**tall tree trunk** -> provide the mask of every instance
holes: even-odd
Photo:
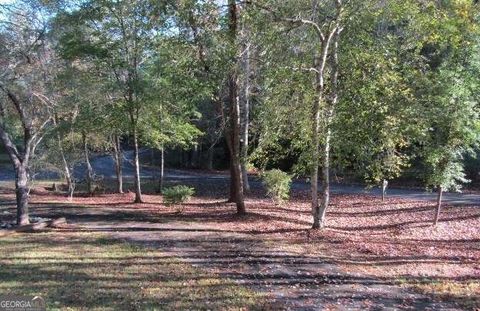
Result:
[[[236,69],[233,63],[229,79],[229,120],[230,125],[227,131],[227,141],[229,148],[231,159],[231,179],[232,185],[235,191],[234,195],[237,208],[237,214],[242,215],[246,213],[245,205],[244,201],[243,182],[241,166],[240,143],[241,128],[240,123],[240,110],[238,96],[238,79]],[[236,46],[237,24],[237,7],[236,0],[228,0],[229,10],[229,24],[230,38],[232,46]],[[235,63],[238,61],[234,59]]]
[[[231,155],[230,158],[230,163],[229,167],[230,175],[230,189],[228,203],[236,202],[236,198],[237,196],[236,192],[237,190],[234,178],[233,177],[235,174],[234,168],[232,162]]]
[[[160,152],[161,152],[160,167],[160,175],[158,192],[160,193],[163,191],[164,179],[164,149],[165,148],[161,147]]]
[[[326,131],[325,136],[323,147],[322,168],[322,178],[323,176],[322,185],[322,193],[319,217],[320,228],[323,228],[325,223],[326,213],[329,205],[330,195],[330,149],[331,131],[329,127]]]
[[[68,192],[68,196],[71,201],[73,198],[74,189],[74,185],[72,176],[70,168],[66,159],[62,141],[59,133],[57,133],[57,138],[59,149],[60,154],[62,161],[64,173],[65,181],[67,184]]]
[[[442,203],[443,191],[443,187],[439,185],[438,190],[437,203],[436,207],[436,211],[434,221],[434,226],[437,226],[440,216]]]
[[[86,177],[87,191],[89,195],[93,195],[94,190],[93,187],[93,171],[89,158],[89,152],[88,147],[87,136],[84,132],[82,135],[83,143],[84,154],[86,167]]]
[[[62,160],[65,181],[67,185],[68,191],[68,196],[69,200],[73,200],[74,189],[74,185],[71,171],[66,158],[60,133],[57,131],[56,135],[57,137],[57,142],[59,150],[60,155]],[[56,113],[52,119],[52,120],[55,126],[57,126],[57,120],[58,118]]]
[[[317,84],[318,100],[314,106],[314,157],[314,172],[312,175],[312,186],[312,208],[314,211],[314,222],[313,229],[323,228],[325,223],[326,213],[329,205],[330,195],[330,147],[332,133],[331,129],[331,125],[335,108],[338,101],[338,41],[341,30],[337,27],[331,34],[327,40],[322,42],[322,54],[317,71]],[[324,77],[323,75],[326,63],[330,44],[333,43],[333,51],[331,61],[332,73],[331,86],[331,98],[325,102],[325,107],[323,119],[324,124],[323,128],[324,134],[322,164],[322,193],[321,204],[319,207],[316,193],[317,189],[319,145],[320,119],[320,108],[324,98]]]
[[[118,135],[114,135],[113,138],[113,147],[114,145],[113,151],[114,151],[113,155],[114,159],[116,176],[117,180],[117,193],[123,194],[123,155],[121,145],[120,138]]]
[[[312,212],[314,220],[312,228],[316,229],[320,228],[320,212],[318,198],[318,181],[319,169],[320,147],[319,137],[320,125],[320,102],[323,95],[323,90],[318,90],[319,85],[317,81],[317,93],[321,94],[315,101],[313,108],[312,116],[314,121],[312,131],[312,140],[313,144],[312,149],[312,161],[311,186],[311,204]]]
[[[135,171],[134,176],[135,198],[135,203],[141,203],[143,202],[141,190],[141,183],[140,168],[139,151],[138,138],[137,127],[135,124],[133,128],[134,151],[134,165]]]
[[[28,192],[28,166],[25,162],[21,161],[15,166],[16,176],[15,182],[16,192],[17,214],[17,225],[25,225],[30,223],[29,220]]]
[[[242,88],[242,94],[240,97],[241,127],[241,166],[244,191],[250,192],[250,188],[248,176],[247,162],[248,158],[249,137],[250,111],[250,81],[251,77],[250,56],[250,41],[249,43],[250,31],[247,20],[243,22],[242,29],[243,55],[242,64],[243,79]],[[248,10],[248,2],[245,5],[245,10]]]

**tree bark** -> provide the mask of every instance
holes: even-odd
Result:
[[[123,194],[123,155],[121,147],[120,137],[118,135],[114,135],[113,138],[113,144],[114,148],[113,149],[114,153],[113,154],[115,165],[115,169],[117,180],[117,193]]]
[[[249,40],[250,34],[250,30],[247,22],[245,21],[242,25],[242,34],[241,34],[243,43],[242,52],[243,56],[242,63],[243,78],[242,89],[242,96],[240,96],[240,100],[241,108],[240,106],[241,118],[241,165],[243,185],[245,192],[250,192],[250,188],[248,176],[247,160],[248,160],[249,135],[250,115],[250,80],[251,76],[250,55],[250,50],[251,48]],[[246,2],[245,6],[245,10],[248,10],[249,5]]]
[[[160,150],[161,155],[160,164],[160,175],[158,192],[160,193],[163,191],[164,179],[164,150],[163,146]]]
[[[141,190],[141,183],[140,168],[139,153],[138,138],[137,127],[135,124],[133,127],[134,153],[134,163],[135,171],[134,176],[135,198],[134,202],[137,203],[143,203],[142,195]]]
[[[231,160],[231,189],[234,193],[231,192],[230,197],[235,199],[237,210],[237,214],[241,215],[246,214],[244,199],[242,171],[241,166],[240,143],[241,128],[240,123],[240,110],[238,96],[238,80],[236,66],[237,59],[234,59],[228,83],[229,83],[229,126],[226,130],[227,142],[229,148]],[[236,45],[237,25],[237,5],[235,0],[228,0],[229,12],[229,28],[232,47]]]
[[[17,211],[16,220],[18,226],[29,224],[29,213],[28,200],[29,194],[28,184],[29,180],[28,171],[28,167],[31,151],[32,137],[30,129],[25,126],[26,122],[24,117],[22,117],[22,121],[24,121],[24,150],[21,154],[4,128],[2,123],[0,126],[0,138],[7,152],[15,170],[15,186]]]
[[[15,184],[16,192],[17,214],[17,225],[24,225],[29,223],[29,211],[28,204],[29,190],[28,186],[29,182],[29,163],[30,159],[34,153],[36,147],[43,138],[44,133],[43,130],[51,121],[51,117],[46,118],[39,128],[34,129],[32,120],[28,117],[27,112],[17,96],[8,89],[0,84],[0,90],[4,92],[12,103],[14,108],[19,116],[23,131],[23,144],[21,149],[17,148],[12,139],[5,129],[3,122],[0,122],[0,139],[4,146],[15,169],[16,175]],[[1,110],[4,110],[3,102],[0,101]]]
[[[17,225],[21,226],[29,224],[29,217],[28,194],[28,168],[27,170],[28,165],[24,162],[21,162],[15,167],[16,175],[15,185],[16,189],[17,217]]]
[[[62,141],[59,133],[57,133],[57,137],[60,155],[62,159],[65,181],[67,184],[68,192],[68,196],[71,201],[73,199],[74,189],[74,185],[71,172],[67,160],[65,156],[65,154]]]
[[[89,195],[93,195],[94,191],[93,186],[93,171],[89,158],[89,152],[88,147],[87,136],[84,132],[82,135],[83,143],[84,154],[86,167],[86,177],[87,191]]]
[[[314,110],[314,155],[319,156],[319,144],[320,120],[320,110],[321,104],[324,98],[324,77],[323,75],[326,63],[330,45],[333,44],[333,51],[331,61],[332,74],[331,85],[331,99],[327,100],[323,118],[324,124],[323,129],[324,133],[322,167],[322,196],[321,204],[319,207],[316,195],[317,185],[317,180],[312,180],[312,206],[314,211],[314,220],[313,229],[323,228],[325,224],[326,212],[329,206],[330,194],[330,154],[332,133],[331,128],[335,107],[338,101],[338,42],[341,29],[337,26],[325,41],[322,42],[322,55],[317,75],[317,82],[318,100]],[[318,178],[318,157],[313,159],[316,166],[312,177]]]
[[[439,221],[441,211],[443,192],[443,187],[439,185],[438,190],[437,203],[436,207],[436,211],[434,221],[434,226],[437,226]]]
[[[315,66],[317,68],[316,77],[316,91],[317,95],[314,101],[312,112],[312,163],[311,186],[311,204],[314,223],[313,224],[312,229],[319,229],[321,226],[321,211],[318,200],[318,190],[320,155],[320,140],[321,118],[321,108],[324,98],[324,74],[330,42],[331,41],[322,41],[321,48],[321,54],[320,58],[316,57]]]

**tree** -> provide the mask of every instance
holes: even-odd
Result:
[[[399,177],[408,166],[411,156],[412,146],[423,130],[421,122],[417,122],[419,111],[414,92],[415,75],[423,62],[419,54],[420,48],[411,48],[422,44],[423,34],[419,33],[416,26],[418,18],[417,5],[404,1],[391,1],[383,7],[374,6],[358,15],[346,30],[340,55],[343,59],[341,69],[342,74],[341,95],[333,128],[337,137],[333,146],[336,157],[336,165],[354,172],[356,177],[362,178],[369,186],[381,185],[383,201],[389,180]]]
[[[225,133],[230,156],[231,188],[231,193],[237,207],[237,214],[242,215],[246,213],[244,198],[244,188],[241,164],[241,146],[240,142],[241,132],[240,106],[238,98],[238,71],[237,67],[238,61],[236,55],[238,28],[238,8],[235,0],[229,0],[228,3],[229,18],[228,23],[228,38],[232,55],[229,71],[228,83],[228,107],[227,111],[228,115],[228,124]]]
[[[0,5],[0,47],[1,58],[0,91],[0,138],[9,156],[16,173],[15,183],[17,207],[17,225],[24,225],[29,223],[28,195],[29,189],[29,172],[31,161],[35,154],[36,148],[41,141],[48,127],[52,125],[51,116],[49,112],[53,105],[48,96],[48,83],[51,78],[55,56],[49,44],[47,36],[47,23],[44,17],[38,9],[27,2],[16,2],[14,5]]]
[[[310,154],[309,158],[311,175],[311,203],[314,229],[324,227],[325,214],[329,203],[330,191],[330,161],[331,139],[332,133],[331,128],[335,110],[338,102],[338,52],[340,37],[347,14],[343,0],[322,2],[316,1],[306,3],[298,2],[283,2],[283,6],[277,5],[282,10],[275,11],[270,8],[275,6],[275,2],[264,5],[258,5],[273,16],[274,21],[280,22],[288,27],[286,32],[294,32],[299,30],[306,35],[296,34],[295,41],[300,42],[297,46],[290,44],[289,48],[294,57],[298,58],[294,64],[299,66],[289,66],[290,70],[301,71],[310,76],[314,90],[310,92],[311,100],[309,122],[311,129],[309,134],[310,140],[308,149]],[[322,164],[322,200],[319,206],[318,190],[319,169]]]
[[[195,75],[196,71],[194,49],[190,43],[184,38],[161,38],[158,43],[156,55],[147,66],[147,78],[151,83],[150,93],[145,97],[149,102],[150,111],[142,120],[140,133],[143,142],[150,146],[159,149],[161,154],[160,165],[160,174],[158,192],[162,192],[164,181],[164,153],[167,148],[175,148],[179,147],[184,149],[192,145],[201,134],[200,130],[193,124],[193,120],[202,117],[197,113],[196,104],[207,96],[204,92],[205,88]]]
[[[208,140],[210,145],[208,150],[212,150],[218,141],[218,134],[223,131],[224,137],[228,148],[230,161],[230,201],[236,202],[238,214],[245,214],[244,195],[241,162],[241,118],[239,96],[239,65],[240,61],[239,50],[239,21],[241,13],[241,5],[232,0],[225,5],[226,10],[216,1],[201,1],[183,2],[177,7],[178,22],[182,29],[196,47],[198,65],[201,70],[197,75],[209,91],[209,100],[201,101],[210,111],[214,118],[212,122],[201,121],[200,127],[207,128]]]
[[[154,51],[155,36],[166,31],[164,27],[168,26],[165,3],[152,3],[145,1],[122,1],[94,0],[83,3],[73,10],[65,11],[59,21],[69,25],[69,30],[65,34],[62,39],[64,55],[72,59],[78,58],[93,59],[99,67],[103,68],[105,74],[115,82],[112,87],[122,94],[122,99],[117,108],[123,111],[128,121],[130,135],[133,139],[135,175],[134,181],[135,187],[135,202],[142,202],[139,153],[139,129],[141,118],[145,116],[147,100],[145,98],[148,82],[145,78],[145,63],[152,55]]]
[[[426,70],[418,84],[417,95],[422,103],[425,117],[423,121],[425,128],[424,135],[419,142],[420,148],[418,152],[424,163],[425,181],[427,186],[438,188],[438,197],[435,215],[433,222],[436,226],[440,217],[443,191],[452,190],[459,190],[462,184],[469,181],[465,178],[463,158],[467,153],[472,152],[479,140],[480,128],[478,109],[478,99],[476,92],[480,82],[479,78],[478,47],[479,29],[476,21],[479,15],[478,7],[474,3],[465,1],[443,3],[431,9],[437,17],[436,23],[428,23],[429,39],[422,50],[426,63]]]

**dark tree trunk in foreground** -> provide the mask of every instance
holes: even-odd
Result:
[[[22,154],[14,144],[9,134],[8,134],[0,123],[0,138],[12,162],[15,172],[15,189],[16,195],[17,215],[16,219],[17,221],[17,225],[24,225],[29,224],[29,214],[28,197],[29,190],[28,186],[29,180],[28,169],[28,165],[30,157],[31,147],[31,139],[26,139],[25,146],[26,144],[25,150]],[[31,137],[26,129],[24,136]]]
[[[21,163],[15,168],[16,172],[16,178],[15,182],[16,192],[17,214],[17,225],[24,225],[29,224],[29,218],[28,195],[28,169],[26,163]]]
[[[114,135],[112,140],[113,144],[113,151],[114,151],[113,155],[114,159],[116,176],[117,180],[117,193],[123,194],[123,154],[122,152],[120,139],[118,135]]]
[[[438,195],[437,200],[436,211],[434,221],[434,226],[437,226],[440,217],[442,202],[443,192],[443,188],[444,187],[440,186],[438,188]]]
[[[246,213],[244,201],[243,182],[241,165],[240,142],[241,129],[240,118],[240,108],[238,98],[238,79],[236,71],[236,68],[233,68],[228,81],[229,85],[229,125],[226,130],[226,138],[230,153],[231,163],[231,192],[230,197],[235,199],[238,214],[242,215]],[[230,38],[232,46],[236,46],[237,22],[237,6],[235,0],[228,0],[229,12],[229,24]],[[233,67],[236,67],[233,63]]]

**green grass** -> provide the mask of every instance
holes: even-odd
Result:
[[[405,280],[404,286],[410,287],[427,295],[436,295],[447,301],[454,301],[467,310],[480,310],[480,282],[476,279],[468,279],[460,281],[448,280],[425,279],[423,282],[409,282],[409,280]]]
[[[76,233],[39,233],[35,234],[17,234],[0,238],[0,294],[41,295],[46,301],[48,310],[181,310],[189,309],[230,310],[261,309],[264,299],[259,294],[210,273],[205,273],[157,250],[114,240],[98,234]]]

